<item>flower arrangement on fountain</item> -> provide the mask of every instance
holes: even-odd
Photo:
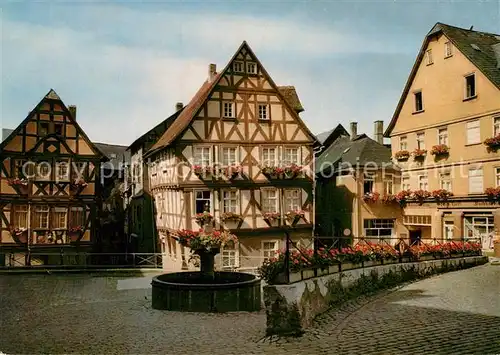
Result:
[[[239,222],[242,218],[243,217],[239,214],[232,212],[226,212],[221,214],[220,218],[223,222],[232,221]]]
[[[427,153],[427,150],[423,149],[418,149],[417,147],[412,153],[415,159],[421,159],[425,157]]]
[[[434,145],[432,148],[430,153],[433,155],[438,156],[448,155],[449,153],[450,148],[446,145],[444,144],[440,144],[438,145]]]
[[[454,195],[453,194],[453,193],[444,189],[440,189],[432,191],[432,197],[436,199],[437,200],[446,200]]]
[[[267,212],[263,213],[263,219],[264,219],[271,222],[281,219],[281,214],[278,212]]]
[[[202,250],[208,250],[219,249],[225,245],[230,242],[236,243],[238,240],[236,236],[232,234],[227,231],[222,231],[214,230],[210,232],[202,230],[197,231],[191,230],[179,230],[175,232],[174,237],[181,245],[189,248],[193,251]]]
[[[8,185],[11,186],[26,186],[28,185],[28,181],[25,179],[15,178],[13,179],[9,179],[8,181]]]
[[[243,168],[239,165],[231,165],[229,166],[228,166],[221,168],[221,171],[223,175],[230,179],[235,177],[241,173],[242,169]]]
[[[488,147],[488,151],[495,151],[499,149],[500,147],[500,134],[496,136],[491,138],[486,139],[483,143]]]
[[[195,175],[199,176],[204,175],[208,175],[213,173],[213,168],[214,167],[210,166],[194,165],[193,164],[192,169]]]
[[[380,197],[380,194],[377,192],[368,192],[363,195],[363,200],[368,203],[374,203],[378,201]]]
[[[410,152],[406,150],[402,150],[395,153],[394,158],[399,161],[403,161],[408,160],[410,156]]]
[[[200,225],[204,225],[211,222],[213,218],[212,214],[207,211],[204,212],[196,214],[195,218],[196,222],[200,224]]]
[[[296,164],[290,164],[292,165],[285,166],[284,171],[285,175],[290,178],[293,178],[299,175],[302,171],[303,167]]]
[[[500,187],[497,187],[493,188],[487,188],[484,193],[486,194],[489,199],[496,200],[500,200]]]
[[[84,230],[83,226],[79,225],[80,226],[74,226],[69,228],[68,231],[70,233],[75,234],[79,234],[83,232]]]
[[[16,227],[11,230],[11,234],[14,236],[19,236],[26,232],[27,230],[27,228],[23,227]]]
[[[305,214],[305,211],[301,210],[290,210],[292,211],[288,211],[285,215],[285,217],[288,221],[293,222],[299,219],[304,218]]]

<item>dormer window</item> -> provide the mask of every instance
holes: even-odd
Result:
[[[257,68],[256,63],[252,62],[247,62],[247,73],[250,74],[257,74]]]
[[[236,72],[244,72],[244,69],[243,62],[239,61],[235,61],[234,63],[233,61],[233,71]]]
[[[259,119],[264,120],[265,120],[269,119],[268,106],[269,105],[264,104],[260,104],[258,105]]]
[[[224,102],[223,105],[223,117],[226,118],[234,118],[234,103],[232,102]]]
[[[451,41],[450,43],[449,41],[445,43],[445,58],[451,57],[452,55],[452,46]]]
[[[426,55],[427,65],[429,65],[433,64],[432,50],[430,49],[426,51]]]

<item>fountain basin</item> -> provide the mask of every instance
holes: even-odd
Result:
[[[193,312],[220,312],[243,311],[258,311],[261,307],[261,280],[254,275],[236,272],[215,272],[213,277],[208,274],[200,272],[180,272],[160,275],[153,278],[152,283],[152,308],[162,310]]]

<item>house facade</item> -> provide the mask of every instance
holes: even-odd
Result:
[[[0,145],[0,194],[1,198],[0,207],[0,266],[17,266],[46,264],[55,265],[70,263],[79,263],[78,259],[66,258],[60,255],[67,252],[93,251],[99,242],[97,223],[101,204],[100,195],[100,166],[106,159],[102,152],[91,142],[76,121],[76,106],[67,108],[55,92],[51,91],[40,101],[24,120]]]
[[[427,191],[420,202],[409,202],[404,211],[404,224],[408,229],[410,239],[434,239],[440,240],[467,238],[481,241],[485,249],[492,248],[492,241],[500,226],[500,210],[496,200],[496,189],[500,187],[500,156],[496,149],[500,133],[500,35],[474,31],[437,23],[426,37],[411,72],[393,117],[385,133],[391,140],[393,155],[402,169],[402,190]]]
[[[216,64],[209,64],[209,77],[186,107],[145,155],[149,165],[148,172],[150,187],[155,203],[157,228],[164,257],[164,268],[175,270],[190,268],[190,251],[175,242],[175,231],[183,229],[197,230],[209,224],[217,230],[229,230],[238,237],[239,242],[225,247],[216,260],[218,268],[242,269],[258,267],[266,259],[285,246],[286,235],[295,242],[311,244],[314,224],[314,164],[313,145],[317,142],[298,115],[303,110],[294,87],[277,87],[249,46],[244,42],[224,69],[217,73]]]

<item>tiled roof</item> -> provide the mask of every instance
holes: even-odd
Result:
[[[325,132],[317,136],[317,138],[321,143],[324,147],[324,149],[328,148],[340,135],[349,136],[349,134],[344,127],[340,124],[338,124],[334,129],[327,132]]]
[[[462,54],[474,64],[496,87],[500,89],[500,35],[455,27],[438,22],[427,35],[424,41],[408,79],[397,107],[391,121],[384,134],[386,137],[390,135],[394,127],[405,99],[408,93],[419,66],[423,58],[430,39],[437,35],[444,34]]]
[[[110,144],[102,143],[96,143],[92,143],[102,152],[108,157],[109,161],[103,164],[106,166],[112,166],[116,170],[121,169],[123,163],[130,163],[130,152],[126,150],[128,146]]]
[[[298,113],[303,112],[304,110],[294,86],[278,86],[278,89],[290,106]]]

